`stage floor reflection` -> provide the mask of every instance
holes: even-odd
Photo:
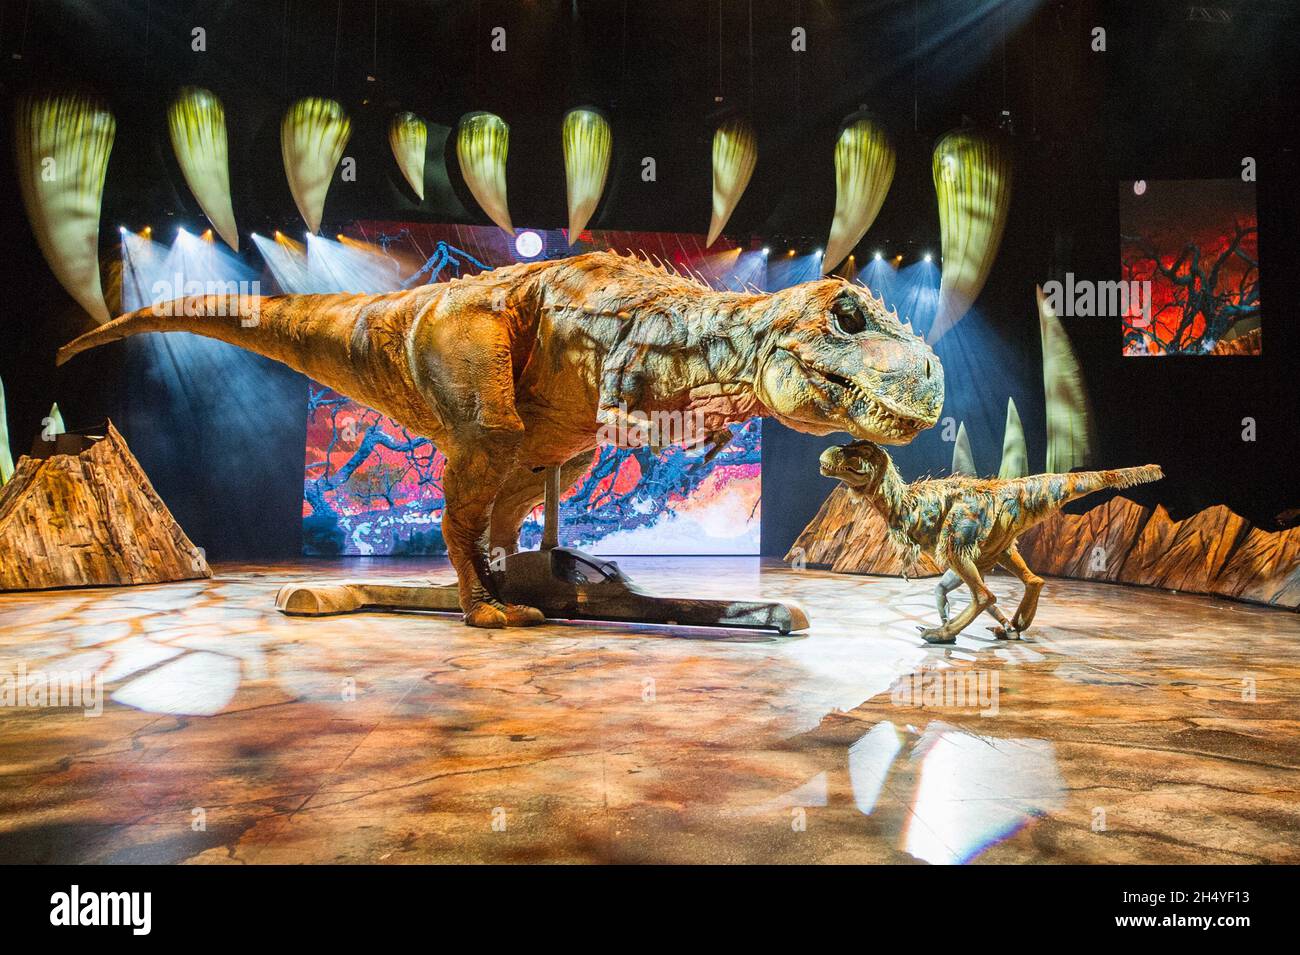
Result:
[[[0,597],[0,862],[195,863],[619,862],[912,863],[1300,862],[1300,617],[1289,612],[1141,589],[1050,579],[1031,640],[995,642],[979,622],[947,649],[923,645],[916,625],[933,623],[932,582],[851,577],[744,558],[628,559],[619,562],[637,581],[662,594],[794,600],[813,621],[805,636],[560,623],[526,630],[476,631],[440,615],[370,614],[310,619],[283,617],[272,608],[275,591],[286,580],[331,577],[452,577],[446,562],[349,561],[218,567],[213,581]],[[1019,597],[1010,577],[989,578],[1005,607]]]

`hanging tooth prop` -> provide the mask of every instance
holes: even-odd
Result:
[[[326,196],[335,170],[351,136],[351,120],[341,105],[331,99],[305,98],[294,103],[285,114],[281,127],[282,156],[287,179],[297,207],[310,232],[317,233],[322,218]]]
[[[389,143],[400,171],[421,202],[424,200],[424,176],[428,131],[426,124],[412,112],[400,112],[393,117],[389,129]]]
[[[506,182],[506,163],[508,150],[509,126],[498,116],[485,112],[473,112],[462,117],[457,133],[457,154],[462,174],[474,198],[490,219],[508,234],[514,235],[508,208]]]
[[[228,157],[228,144],[224,108],[219,98],[208,90],[195,87],[183,87],[169,108],[168,125],[172,146],[187,185],[217,233],[234,251],[239,249],[238,232],[232,205]]]
[[[757,145],[755,133],[749,123],[741,119],[731,119],[722,123],[715,132],[712,150],[713,184],[712,201],[712,216],[705,248],[712,245],[721,234],[750,182],[757,161]]]
[[[1036,287],[1042,349],[1047,436],[1046,472],[1061,473],[1089,464],[1094,446],[1094,428],[1090,405],[1081,370],[1067,334],[1040,287]]]
[[[9,444],[5,398],[3,381],[0,381],[0,487],[8,482],[14,471],[14,464]]]
[[[1018,411],[1013,399],[1009,398],[1008,403],[1001,462],[998,478],[1009,479],[1026,476],[1028,472],[1027,450],[1022,426]]]
[[[611,156],[612,138],[609,123],[600,113],[590,109],[578,108],[565,113],[562,126],[562,135],[568,202],[568,236],[570,247],[576,242],[579,235],[586,227],[599,202],[605,186]]]
[[[58,405],[54,402],[47,417],[42,421],[42,436],[47,440],[53,440],[53,436],[66,433],[66,427]]]
[[[869,119],[860,119],[845,127],[836,144],[834,156],[837,192],[835,213],[822,262],[822,273],[826,274],[843,261],[865,234],[880,211],[893,179],[896,159],[894,150],[883,130]]]
[[[62,286],[99,324],[110,318],[102,290],[98,257],[99,223],[106,170],[115,137],[115,118],[101,102],[77,93],[22,97],[16,103],[14,129],[15,164],[25,208],[37,242],[49,266]]]
[[[971,447],[967,431],[963,421],[959,426],[954,445],[951,469],[951,475],[977,476]]]
[[[1009,207],[1011,183],[1011,167],[1005,151],[994,138],[975,131],[961,130],[944,135],[935,146],[932,169],[938,201],[941,234],[942,272],[938,309],[926,340],[933,344],[965,315],[981,291],[998,252]]]

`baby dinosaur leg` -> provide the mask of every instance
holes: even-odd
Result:
[[[955,642],[956,636],[978,616],[996,602],[996,598],[984,583],[978,569],[970,558],[965,556],[954,556],[949,560],[950,568],[956,573],[972,592],[972,601],[956,617],[937,628],[920,628],[922,637],[927,643],[938,644],[950,644]]]
[[[1029,568],[1013,543],[997,562],[1018,577],[1025,587],[1024,594],[1011,622],[1004,629],[1018,634],[1026,631],[1034,619],[1040,594],[1045,582]]]
[[[941,623],[947,623],[950,616],[948,595],[963,583],[960,577],[952,568],[946,570],[936,585],[934,591],[938,611]]]

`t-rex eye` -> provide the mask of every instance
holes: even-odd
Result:
[[[865,330],[866,326],[866,319],[859,304],[851,300],[840,300],[833,305],[831,310],[835,324],[838,330],[849,335],[855,335]]]

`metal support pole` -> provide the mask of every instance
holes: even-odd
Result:
[[[560,469],[557,465],[546,469],[544,488],[545,493],[544,504],[544,523],[541,544],[541,550],[547,550],[558,547],[559,521],[558,509],[561,492],[560,483]]]

